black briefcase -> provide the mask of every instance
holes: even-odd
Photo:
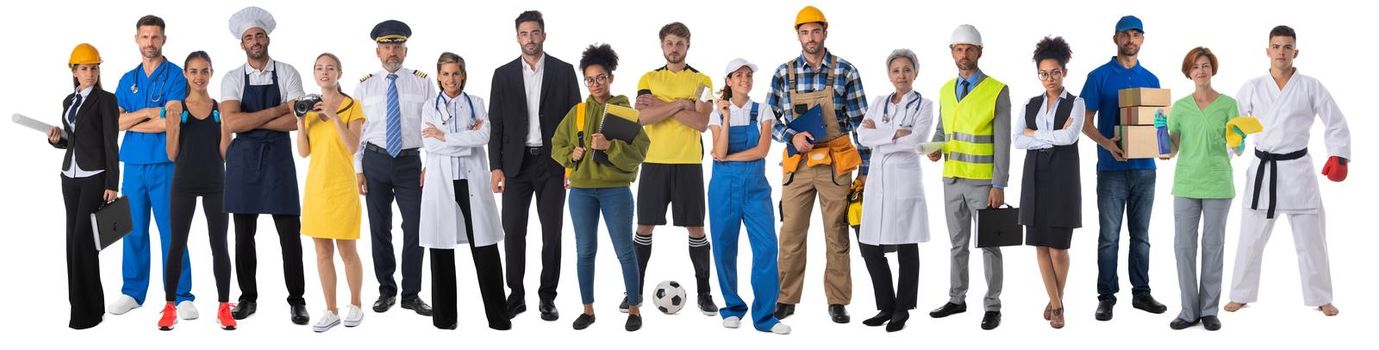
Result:
[[[131,209],[126,197],[118,197],[115,201],[104,204],[91,214],[93,233],[97,251],[102,250],[119,240],[132,231]]]
[[[1002,207],[982,209],[978,209],[977,222],[977,232],[976,247],[979,248],[1022,245],[1024,237],[1023,227],[1019,223],[1019,209],[1006,204]]]

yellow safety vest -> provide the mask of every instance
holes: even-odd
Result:
[[[983,180],[992,179],[994,160],[994,123],[996,99],[1006,85],[990,77],[986,77],[979,83],[959,102],[956,98],[956,79],[947,82],[940,92],[941,116],[945,139],[944,151],[947,158],[944,165],[943,177]]]

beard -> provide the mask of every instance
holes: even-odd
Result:
[[[396,71],[401,68],[402,64],[402,59],[395,57],[390,57],[385,59],[383,63],[383,67],[388,71],[393,72],[391,71]]]
[[[812,55],[817,54],[822,50],[822,43],[816,42],[808,42],[802,45],[802,49],[807,53]],[[810,44],[815,44],[811,49]]]
[[[668,63],[675,64],[680,64],[684,63],[685,59],[685,55],[663,55],[665,59]]]
[[[536,56],[540,54],[543,50],[543,45],[539,44],[529,44],[522,47],[523,54],[527,56]]]
[[[161,48],[151,47],[141,47],[141,53],[144,58],[151,59],[158,58],[163,56]]]
[[[961,70],[971,70],[975,65],[972,60],[962,59],[957,61],[956,66]]]
[[[1118,46],[1118,53],[1122,56],[1137,56],[1140,47],[1136,45],[1125,45],[1123,46]]]
[[[266,46],[255,45],[245,50],[249,58],[257,60],[265,58],[267,55]]]

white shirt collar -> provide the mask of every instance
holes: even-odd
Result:
[[[244,65],[245,72],[255,74],[263,74],[275,71],[276,64],[275,60],[270,58],[267,62],[262,70],[255,69],[253,66],[246,62]]]
[[[543,53],[538,59],[534,69],[532,65],[528,64],[526,60],[519,57],[519,61],[521,61],[523,67],[523,71],[528,73],[537,72],[541,72],[544,68],[544,64],[546,56],[543,51]]]
[[[85,100],[93,90],[94,86],[91,86],[77,92],[78,96],[79,95]]]

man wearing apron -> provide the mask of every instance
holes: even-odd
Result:
[[[407,53],[406,41],[411,34],[410,26],[395,20],[387,20],[376,25],[371,32],[383,70],[364,76],[353,95],[363,104],[365,120],[360,137],[360,150],[355,153],[355,170],[361,194],[365,195],[370,228],[373,265],[379,286],[379,297],[372,307],[375,312],[384,312],[397,303],[398,288],[394,275],[397,265],[392,240],[392,204],[395,199],[403,221],[401,307],[430,318],[433,309],[417,296],[421,290],[423,250],[419,243],[423,172],[419,150],[422,145],[421,124],[423,107],[427,100],[437,96],[436,85],[425,73],[402,67]]]
[[[247,7],[230,18],[229,25],[232,35],[239,39],[248,59],[248,63],[231,71],[223,78],[221,106],[226,126],[236,134],[227,149],[224,200],[224,210],[233,216],[235,231],[235,268],[241,292],[238,303],[232,313],[235,319],[244,319],[255,313],[257,300],[255,234],[259,214],[271,214],[277,230],[283,258],[283,273],[289,294],[288,300],[292,323],[305,326],[309,319],[304,300],[304,278],[300,232],[300,210],[296,172],[292,154],[293,149],[288,132],[296,129],[297,122],[291,109],[296,99],[304,95],[300,76],[293,66],[272,60],[268,54],[269,36],[276,24],[271,14],[261,8]]]
[[[824,47],[828,23],[821,11],[811,5],[798,12],[795,27],[802,49],[801,56],[778,67],[773,76],[767,103],[777,115],[777,122],[773,127],[773,139],[779,142],[793,144],[800,153],[783,157],[782,166],[784,173],[780,206],[782,225],[780,232],[779,266],[781,291],[775,314],[779,320],[794,314],[794,305],[800,301],[806,258],[806,240],[809,229],[809,218],[816,194],[821,205],[827,254],[824,283],[830,317],[836,323],[846,323],[851,320],[845,309],[851,298],[850,250],[846,219],[847,197],[852,179],[852,171],[860,167],[858,181],[865,181],[870,150],[855,148],[852,141],[867,107],[859,72],[847,61],[833,55]],[[826,135],[814,135],[789,128],[790,122],[814,106],[821,106]]]

